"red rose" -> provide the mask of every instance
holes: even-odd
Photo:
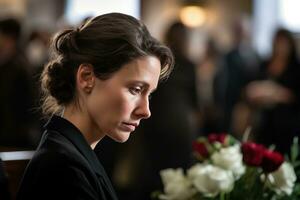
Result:
[[[200,158],[207,158],[209,157],[209,153],[205,144],[205,143],[197,141],[193,142],[193,148],[196,153],[202,157]]]
[[[251,142],[247,142],[242,144],[241,149],[243,156],[243,160],[246,165],[253,166],[260,166],[262,162],[265,150],[265,147],[262,145]]]
[[[265,150],[264,155],[262,162],[262,167],[264,171],[264,172],[269,173],[274,171],[278,169],[284,161],[284,159],[283,155],[278,152],[269,150]]]
[[[227,136],[227,134],[223,133],[218,134],[214,133],[212,133],[208,135],[208,141],[211,143],[218,142],[222,144],[224,144]]]

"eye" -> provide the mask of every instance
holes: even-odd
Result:
[[[130,93],[134,95],[139,94],[142,92],[142,88],[138,86],[137,87],[133,87],[129,88]]]

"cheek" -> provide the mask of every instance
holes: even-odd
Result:
[[[93,116],[98,116],[98,118],[102,119],[101,121],[107,124],[113,124],[121,122],[119,121],[127,120],[130,116],[134,108],[134,98],[129,94],[124,91],[121,91],[111,90],[106,93],[100,97],[94,98],[93,105],[90,106],[90,110],[93,114]]]
[[[116,87],[110,88],[112,87],[103,87],[94,91],[89,98],[88,106],[88,110],[89,114],[94,122],[103,132],[111,132],[120,125],[121,122],[128,121],[132,120],[132,114],[134,111],[136,103],[138,99],[137,97],[129,93],[126,88]]]
[[[129,94],[124,93],[121,95],[117,97],[119,98],[116,98],[114,103],[115,113],[119,113],[118,114],[120,118],[129,118],[134,108],[134,98]],[[125,119],[121,119],[123,120]]]

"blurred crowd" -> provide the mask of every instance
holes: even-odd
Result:
[[[23,37],[22,26],[18,20],[13,18],[5,18],[0,21],[0,67],[1,71],[0,76],[0,89],[1,93],[0,104],[0,145],[2,149],[10,148],[13,149],[25,148],[30,149],[36,147],[40,137],[39,133],[41,128],[40,117],[38,110],[39,95],[39,74],[47,57],[49,36],[42,32],[34,31],[30,34],[26,40]]]
[[[175,68],[169,79],[161,84],[152,96],[150,108],[152,113],[151,118],[142,123],[137,131],[133,133],[132,138],[125,144],[118,144],[107,138],[96,146],[95,150],[113,181],[120,195],[120,199],[149,199],[151,192],[162,187],[158,171],[170,167],[174,168],[179,167],[187,168],[193,163],[192,150],[192,141],[201,135],[226,132],[232,134],[240,140],[247,128],[251,128],[250,139],[268,145],[275,145],[275,149],[283,153],[288,153],[294,136],[299,136],[300,124],[300,69],[296,43],[292,33],[280,27],[274,34],[271,55],[266,58],[260,58],[251,45],[251,37],[242,23],[236,22],[231,27],[234,40],[232,48],[225,51],[220,49],[214,38],[207,39],[204,54],[196,62],[189,59],[188,52],[189,29],[179,21],[170,26],[165,35],[165,42],[173,51],[176,62]],[[39,76],[45,63],[49,57],[49,42],[52,33],[38,30],[34,30],[24,38],[22,31],[22,25],[15,19],[0,19],[0,90],[1,94],[0,103],[0,145],[1,149],[10,148],[23,148],[34,149],[38,143],[43,124],[39,109]]]

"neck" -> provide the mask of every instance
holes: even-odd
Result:
[[[86,111],[86,110],[79,109],[78,106],[73,105],[69,105],[64,109],[63,118],[67,119],[69,121],[77,127],[81,132],[88,143],[91,147],[92,148],[96,147],[95,146],[104,136],[95,125],[94,121],[91,118]]]

